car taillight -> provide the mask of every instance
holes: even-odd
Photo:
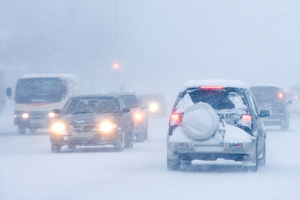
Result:
[[[251,115],[242,115],[242,120],[245,122],[251,121]]]
[[[279,98],[282,98],[283,96],[282,92],[281,94],[280,92],[278,95]]]
[[[295,96],[295,99],[298,99],[298,96]]]
[[[170,124],[171,126],[180,124],[182,119],[182,114],[176,113],[172,113],[170,117]]]
[[[202,86],[199,88],[204,89],[223,89],[223,87],[221,86]]]

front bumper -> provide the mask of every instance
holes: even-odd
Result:
[[[71,145],[86,146],[99,146],[104,145],[115,144],[118,140],[121,133],[120,131],[117,131],[109,135],[104,135],[98,132],[93,132],[88,135],[90,136],[81,136],[83,137],[78,136],[74,136],[73,134],[67,132],[56,134],[58,133],[51,132],[50,137],[51,144],[52,143],[58,144],[62,146],[64,145],[68,145],[73,144]]]
[[[24,112],[17,112],[19,113],[15,113],[14,124],[16,125],[20,125],[30,128],[28,127],[43,128],[48,128],[51,122],[52,118],[49,117],[49,112],[26,112],[27,114],[28,114],[28,118],[23,118],[22,115]]]

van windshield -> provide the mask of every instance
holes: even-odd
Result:
[[[62,95],[63,91],[66,91],[66,87],[63,83],[60,78],[23,78],[25,79],[20,79],[17,84],[15,97],[16,103],[22,103],[20,104],[31,103],[51,103],[60,102],[62,99]]]

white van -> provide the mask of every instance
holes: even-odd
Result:
[[[35,74],[31,75],[26,75],[20,78],[17,82],[15,93],[15,108],[14,123],[18,126],[18,130],[19,134],[25,134],[27,128],[29,128],[30,132],[33,133],[35,132],[37,128],[47,128],[50,120],[56,115],[50,111],[57,109],[61,109],[69,98],[69,97],[80,94],[80,90],[79,77],[75,75],[67,74]],[[7,88],[7,96],[10,97],[12,96],[12,92],[11,88]]]

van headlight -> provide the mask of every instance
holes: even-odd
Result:
[[[58,133],[58,132],[62,132],[65,131],[66,127],[64,123],[58,122],[54,124],[53,124],[51,128],[52,131]]]
[[[51,118],[55,117],[55,113],[53,112],[51,112],[47,115]]]

